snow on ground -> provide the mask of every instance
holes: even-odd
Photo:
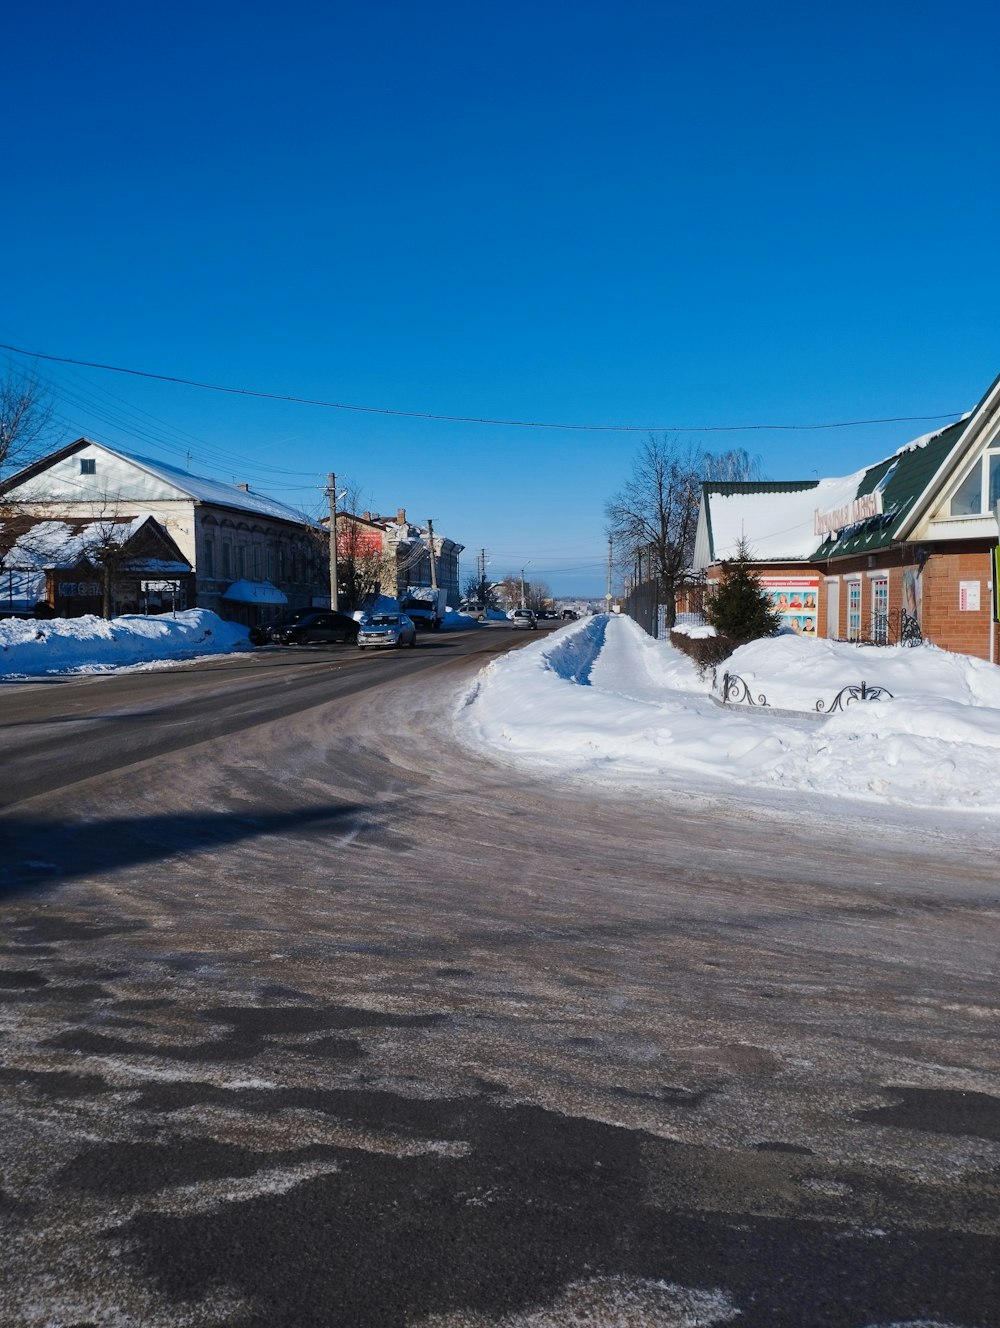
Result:
[[[603,782],[713,791],[740,786],[783,793],[811,793],[922,808],[1000,812],[1000,667],[928,646],[873,648],[786,635],[741,647],[722,668],[739,675],[769,706],[717,705],[710,683],[684,653],[651,638],[628,618],[600,615],[570,624],[488,664],[464,696],[457,723],[460,737],[491,754]],[[246,629],[203,609],[170,615],[52,620],[0,620],[0,679],[105,672],[126,667],[156,667],[191,658],[249,649]],[[817,714],[817,700],[828,708],[843,686],[862,683],[887,689],[893,699],[852,702],[842,713]],[[449,613],[445,624],[452,629],[475,626],[465,615]]]
[[[90,615],[71,619],[0,619],[0,677],[19,678],[60,674],[103,673],[126,667],[159,663],[249,649],[247,629],[206,610],[191,610],[171,615],[131,615],[109,620]]]
[[[465,695],[457,715],[458,733],[475,746],[517,761],[609,782],[718,790],[736,785],[921,807],[1000,812],[1000,667],[928,646],[873,648],[785,635],[741,647],[721,668],[742,676],[755,698],[764,695],[769,707],[721,706],[712,697],[711,678],[701,678],[690,659],[667,643],[653,640],[629,619],[600,615],[569,626],[489,665]],[[843,686],[863,683],[888,689],[893,699],[854,701],[841,713],[817,714],[817,700],[829,706]]]

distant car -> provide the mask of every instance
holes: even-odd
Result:
[[[288,611],[270,622],[253,626],[249,632],[249,639],[252,645],[259,646],[268,644],[273,640],[273,633],[293,626],[304,618],[316,614],[317,610],[309,608]]]
[[[521,608],[510,611],[508,615],[513,627],[535,630],[537,626],[536,617],[534,611],[526,608]]]
[[[565,620],[577,620],[579,616],[578,613],[571,609],[563,609],[561,613],[561,618]]]
[[[392,647],[401,648],[405,646],[416,647],[416,625],[406,614],[384,612],[372,614],[363,619],[357,637],[358,648],[363,650],[369,647]]]
[[[315,611],[301,617],[296,623],[271,628],[270,639],[277,643],[286,644],[352,643],[358,638],[359,626],[356,620],[344,614],[330,611]]]

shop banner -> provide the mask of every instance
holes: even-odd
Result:
[[[761,576],[760,580],[762,588],[771,600],[772,607],[781,615],[782,630],[790,630],[802,635],[813,636],[818,635],[818,577],[772,576]]]

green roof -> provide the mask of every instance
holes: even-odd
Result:
[[[966,426],[967,421],[963,420],[950,425],[924,445],[903,451],[869,468],[858,485],[857,497],[882,489],[883,515],[864,520],[826,537],[812,557],[821,560],[873,552],[890,547],[898,538],[914,505],[927,487]]]

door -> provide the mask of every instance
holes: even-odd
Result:
[[[840,584],[839,577],[826,581],[826,630],[825,634],[828,639],[837,640],[840,636],[839,616]]]

